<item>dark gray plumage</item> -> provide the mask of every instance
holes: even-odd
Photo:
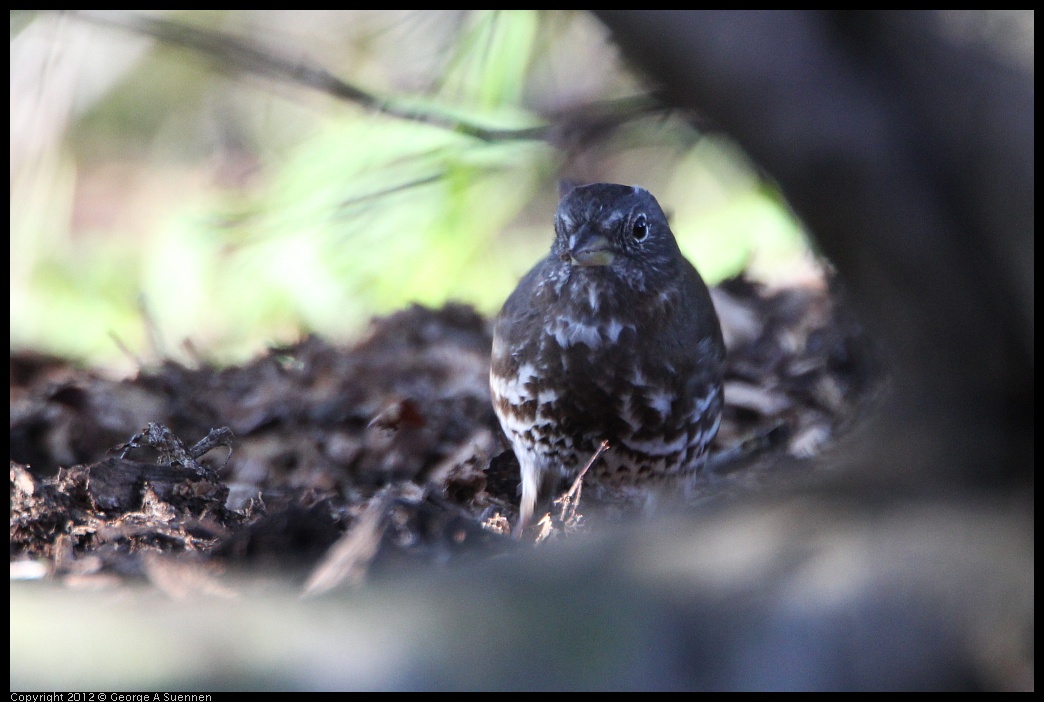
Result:
[[[556,236],[550,253],[522,278],[495,321],[490,382],[495,411],[521,465],[522,491],[520,528],[528,524],[538,500],[546,500],[562,478],[575,476],[605,439],[611,445],[586,474],[584,483],[604,492],[627,494],[667,480],[687,484],[703,464],[708,445],[717,432],[723,400],[722,381],[725,350],[718,320],[706,286],[695,268],[682,255],[659,204],[647,190],[609,183],[576,187],[562,198],[555,220]]]

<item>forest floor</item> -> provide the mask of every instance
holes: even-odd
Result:
[[[226,576],[279,572],[313,593],[359,582],[382,568],[453,562],[560,539],[624,517],[625,509],[581,495],[578,504],[557,502],[548,516],[517,539],[510,535],[518,514],[518,466],[499,429],[489,398],[490,321],[465,305],[450,304],[438,310],[415,306],[373,321],[364,340],[345,349],[311,336],[291,346],[271,349],[249,364],[220,369],[201,361],[195,368],[171,362],[141,368],[135,377],[115,382],[62,359],[20,351],[11,356],[11,577],[57,581],[71,587],[103,588],[144,581],[172,595],[222,590]],[[724,412],[720,431],[690,507],[763,486],[768,475],[804,467],[860,414],[881,376],[877,356],[824,277],[801,286],[772,290],[742,278],[726,281],[712,290],[728,347]]]

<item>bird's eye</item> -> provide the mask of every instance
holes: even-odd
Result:
[[[643,214],[639,214],[634,220],[632,226],[632,235],[636,241],[642,241],[648,236],[649,228],[646,216]]]

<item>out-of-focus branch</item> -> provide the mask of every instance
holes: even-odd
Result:
[[[226,33],[126,11],[70,11],[71,16],[99,25],[116,28],[153,38],[166,44],[183,47],[208,58],[221,70],[233,74],[249,74],[314,90],[389,117],[431,125],[469,136],[484,142],[545,141],[564,147],[577,143],[584,143],[601,136],[606,130],[666,109],[652,97],[638,96],[585,105],[575,110],[544,116],[545,124],[514,129],[488,127],[466,119],[438,112],[436,107],[407,106],[392,97],[384,97],[338,77],[325,68],[301,59],[282,56],[275,48]]]
[[[931,489],[968,479],[987,484],[1032,478],[1034,152],[1032,72],[992,50],[987,39],[954,35],[949,14],[930,12],[735,12],[599,11],[626,55],[658,82],[668,103],[705,112],[739,141],[778,182],[838,270],[873,332],[891,348],[896,376],[894,391],[863,444],[840,452],[833,461],[859,464],[861,477],[877,481],[888,490]],[[987,26],[985,14],[973,23]]]

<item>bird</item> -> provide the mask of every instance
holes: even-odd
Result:
[[[725,350],[720,324],[707,286],[695,267],[682,254],[662,208],[650,192],[638,186],[598,183],[576,186],[561,198],[554,220],[555,237],[549,253],[521,278],[494,321],[489,385],[494,411],[520,465],[521,496],[516,535],[528,526],[538,503],[545,503],[564,480],[575,478],[606,441],[608,445],[586,472],[582,482],[603,497],[648,496],[670,484],[690,490],[719,428],[722,409]]]

